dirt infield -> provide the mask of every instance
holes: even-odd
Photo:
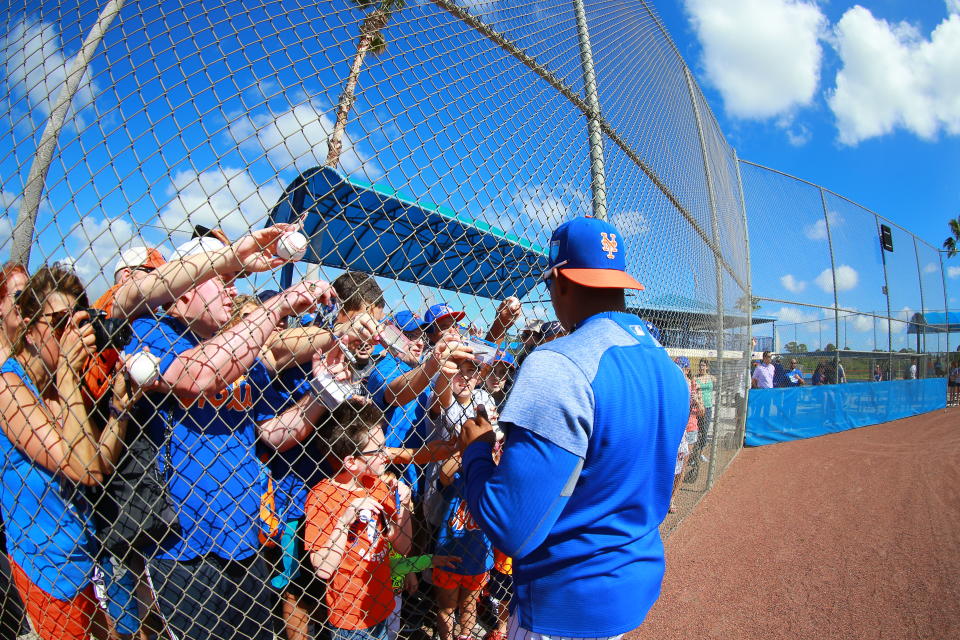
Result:
[[[632,640],[711,638],[751,639],[808,638],[877,639],[960,638],[960,408],[807,440],[744,450],[693,513],[684,520],[667,541],[667,572],[661,597],[641,629],[627,636]]]

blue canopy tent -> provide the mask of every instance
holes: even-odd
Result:
[[[941,333],[960,332],[960,312],[956,311],[940,312],[915,313],[911,318],[907,330],[907,334]]]
[[[294,179],[270,214],[267,225],[303,220],[303,233],[311,240],[303,261],[344,269],[358,270],[393,279],[500,300],[511,295],[522,297],[537,284],[537,277],[547,268],[547,253],[542,247],[481,221],[466,217],[432,203],[414,200],[387,187],[344,176],[331,167],[314,167]],[[289,265],[282,270],[281,281],[285,288],[292,284],[293,268]]]

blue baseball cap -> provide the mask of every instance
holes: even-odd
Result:
[[[390,321],[403,331],[413,331],[420,330],[430,325],[417,314],[407,310],[402,310],[393,314]]]
[[[445,303],[440,303],[430,306],[424,317],[424,322],[428,325],[432,324],[439,319],[448,316],[453,316],[454,321],[459,321],[465,316],[465,312],[461,311],[456,311],[451,307]]]
[[[549,267],[542,278],[546,281],[554,269],[559,269],[565,277],[582,286],[600,288],[614,288],[643,290],[644,286],[626,272],[625,252],[622,246],[622,237],[614,226],[607,222],[591,217],[577,217],[563,224],[552,233],[550,244]]]
[[[563,327],[559,321],[554,320],[542,324],[539,332],[542,338],[551,338],[557,336],[563,335],[566,333]]]
[[[511,353],[504,351],[499,351],[498,349],[493,363],[494,365],[500,362],[504,362],[513,367],[516,367],[516,362],[515,358]]]
[[[674,358],[675,363],[682,368],[686,369],[690,368],[690,362],[687,356],[679,356]]]

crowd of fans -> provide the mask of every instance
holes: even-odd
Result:
[[[9,564],[4,571],[23,608],[5,611],[4,633],[25,634],[28,620],[42,639],[95,638],[396,638],[404,624],[433,626],[441,640],[474,637],[480,600],[484,600],[491,640],[505,638],[512,561],[490,545],[462,500],[458,433],[465,420],[483,414],[495,425],[518,363],[537,345],[564,334],[558,322],[527,322],[516,355],[504,348],[504,338],[523,313],[516,297],[503,300],[485,333],[461,311],[445,303],[431,305],[422,317],[412,309],[385,309],[383,293],[372,275],[347,271],[333,282],[306,280],[287,289],[238,296],[236,279],[282,267],[276,242],[294,227],[278,224],[231,242],[219,231],[201,230],[166,259],[157,248],[138,247],[124,251],[115,267],[115,285],[91,305],[77,274],[61,266],[43,266],[30,275],[21,265],[6,265],[0,280],[0,312],[3,318],[0,399],[3,432],[2,511]],[[435,621],[422,619],[428,597],[423,582],[433,584]]]

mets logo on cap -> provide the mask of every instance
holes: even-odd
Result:
[[[615,254],[618,249],[616,238],[616,234],[613,233],[601,232],[601,246],[603,251],[607,254],[607,258],[611,260],[615,258]]]

